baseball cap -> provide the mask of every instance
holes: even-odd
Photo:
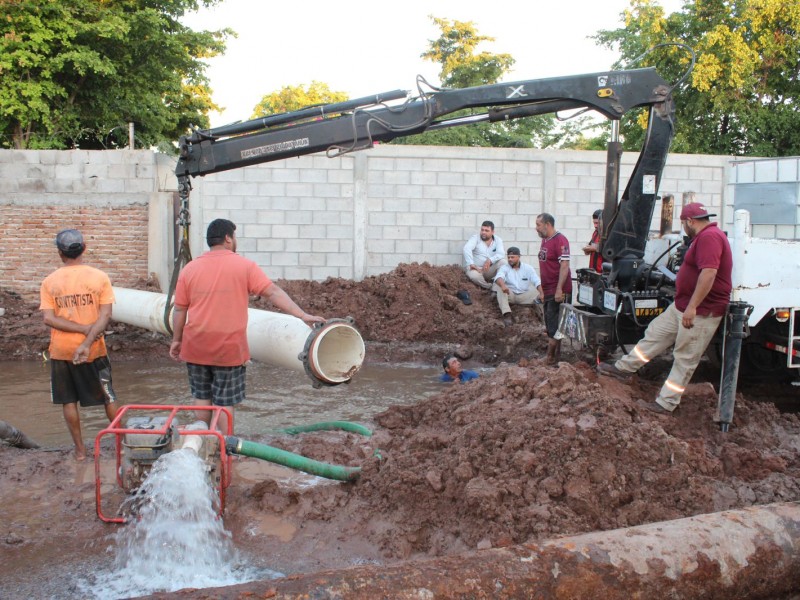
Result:
[[[520,256],[521,254],[519,248],[515,247],[510,247],[507,252],[507,255],[513,255]]]
[[[84,240],[81,232],[75,229],[66,229],[59,232],[56,237],[56,247],[63,252],[77,251],[84,247]]]
[[[709,213],[705,206],[701,203],[694,202],[686,205],[683,208],[680,215],[680,220],[690,219],[688,218],[697,219],[717,216],[715,213]]]

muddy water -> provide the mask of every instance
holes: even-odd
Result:
[[[248,366],[247,400],[236,409],[235,433],[245,439],[250,435],[288,426],[331,420],[363,421],[391,405],[411,403],[436,393],[442,389],[438,381],[439,369],[411,366],[364,366],[349,384],[314,389],[305,374],[257,363]],[[16,427],[43,446],[50,447],[69,445],[70,441],[60,407],[51,404],[49,386],[49,364],[33,362],[0,362],[0,418]],[[190,401],[185,365],[171,362],[153,363],[119,362],[113,364],[113,386],[120,404],[186,404]],[[83,437],[88,446],[108,423],[101,407],[80,409]]]

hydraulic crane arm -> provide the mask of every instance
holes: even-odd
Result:
[[[324,151],[333,156],[370,147],[375,143],[445,127],[459,126],[484,121],[497,122],[572,109],[592,109],[611,120],[618,120],[631,109],[642,106],[650,108],[647,141],[618,208],[617,204],[620,151],[609,152],[602,253],[606,260],[631,252],[640,256],[643,250],[662,172],[673,133],[674,110],[670,87],[652,67],[487,85],[470,88],[435,90],[393,106],[388,103],[408,96],[400,91],[280,114],[208,130],[197,130],[179,140],[179,161],[176,168],[182,198],[189,199],[190,178],[256,164]],[[467,116],[453,114],[466,109],[481,109]]]

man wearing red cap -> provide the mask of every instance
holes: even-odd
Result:
[[[671,414],[679,404],[681,396],[689,382],[705,350],[715,333],[730,301],[732,261],[731,249],[726,236],[708,217],[713,217],[702,203],[692,202],[683,207],[680,217],[684,230],[691,240],[677,276],[674,302],[648,326],[643,337],[629,354],[614,363],[600,363],[598,373],[619,378],[627,378],[652,359],[673,346],[673,366],[655,401],[648,403],[640,401],[644,408],[660,414]]]

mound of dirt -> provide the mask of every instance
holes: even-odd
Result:
[[[718,397],[709,383],[690,386],[679,409],[671,416],[654,415],[637,407],[636,398],[652,398],[658,386],[636,378],[629,384],[597,376],[587,365],[562,363],[548,368],[539,360],[522,361],[517,365],[503,364],[491,374],[415,405],[393,407],[375,417],[379,430],[369,444],[349,457],[329,455],[312,434],[303,434],[309,442],[282,440],[285,447],[322,460],[364,464],[362,474],[355,486],[307,490],[309,497],[279,510],[306,519],[330,519],[330,505],[335,506],[337,522],[359,524],[356,531],[380,548],[383,558],[404,559],[420,554],[435,555],[535,541],[562,535],[612,529],[759,504],[800,499],[799,419],[793,415],[782,415],[773,405],[737,399],[735,431],[722,434],[713,419]],[[261,502],[264,511],[275,503]],[[339,447],[352,447],[353,439]]]

